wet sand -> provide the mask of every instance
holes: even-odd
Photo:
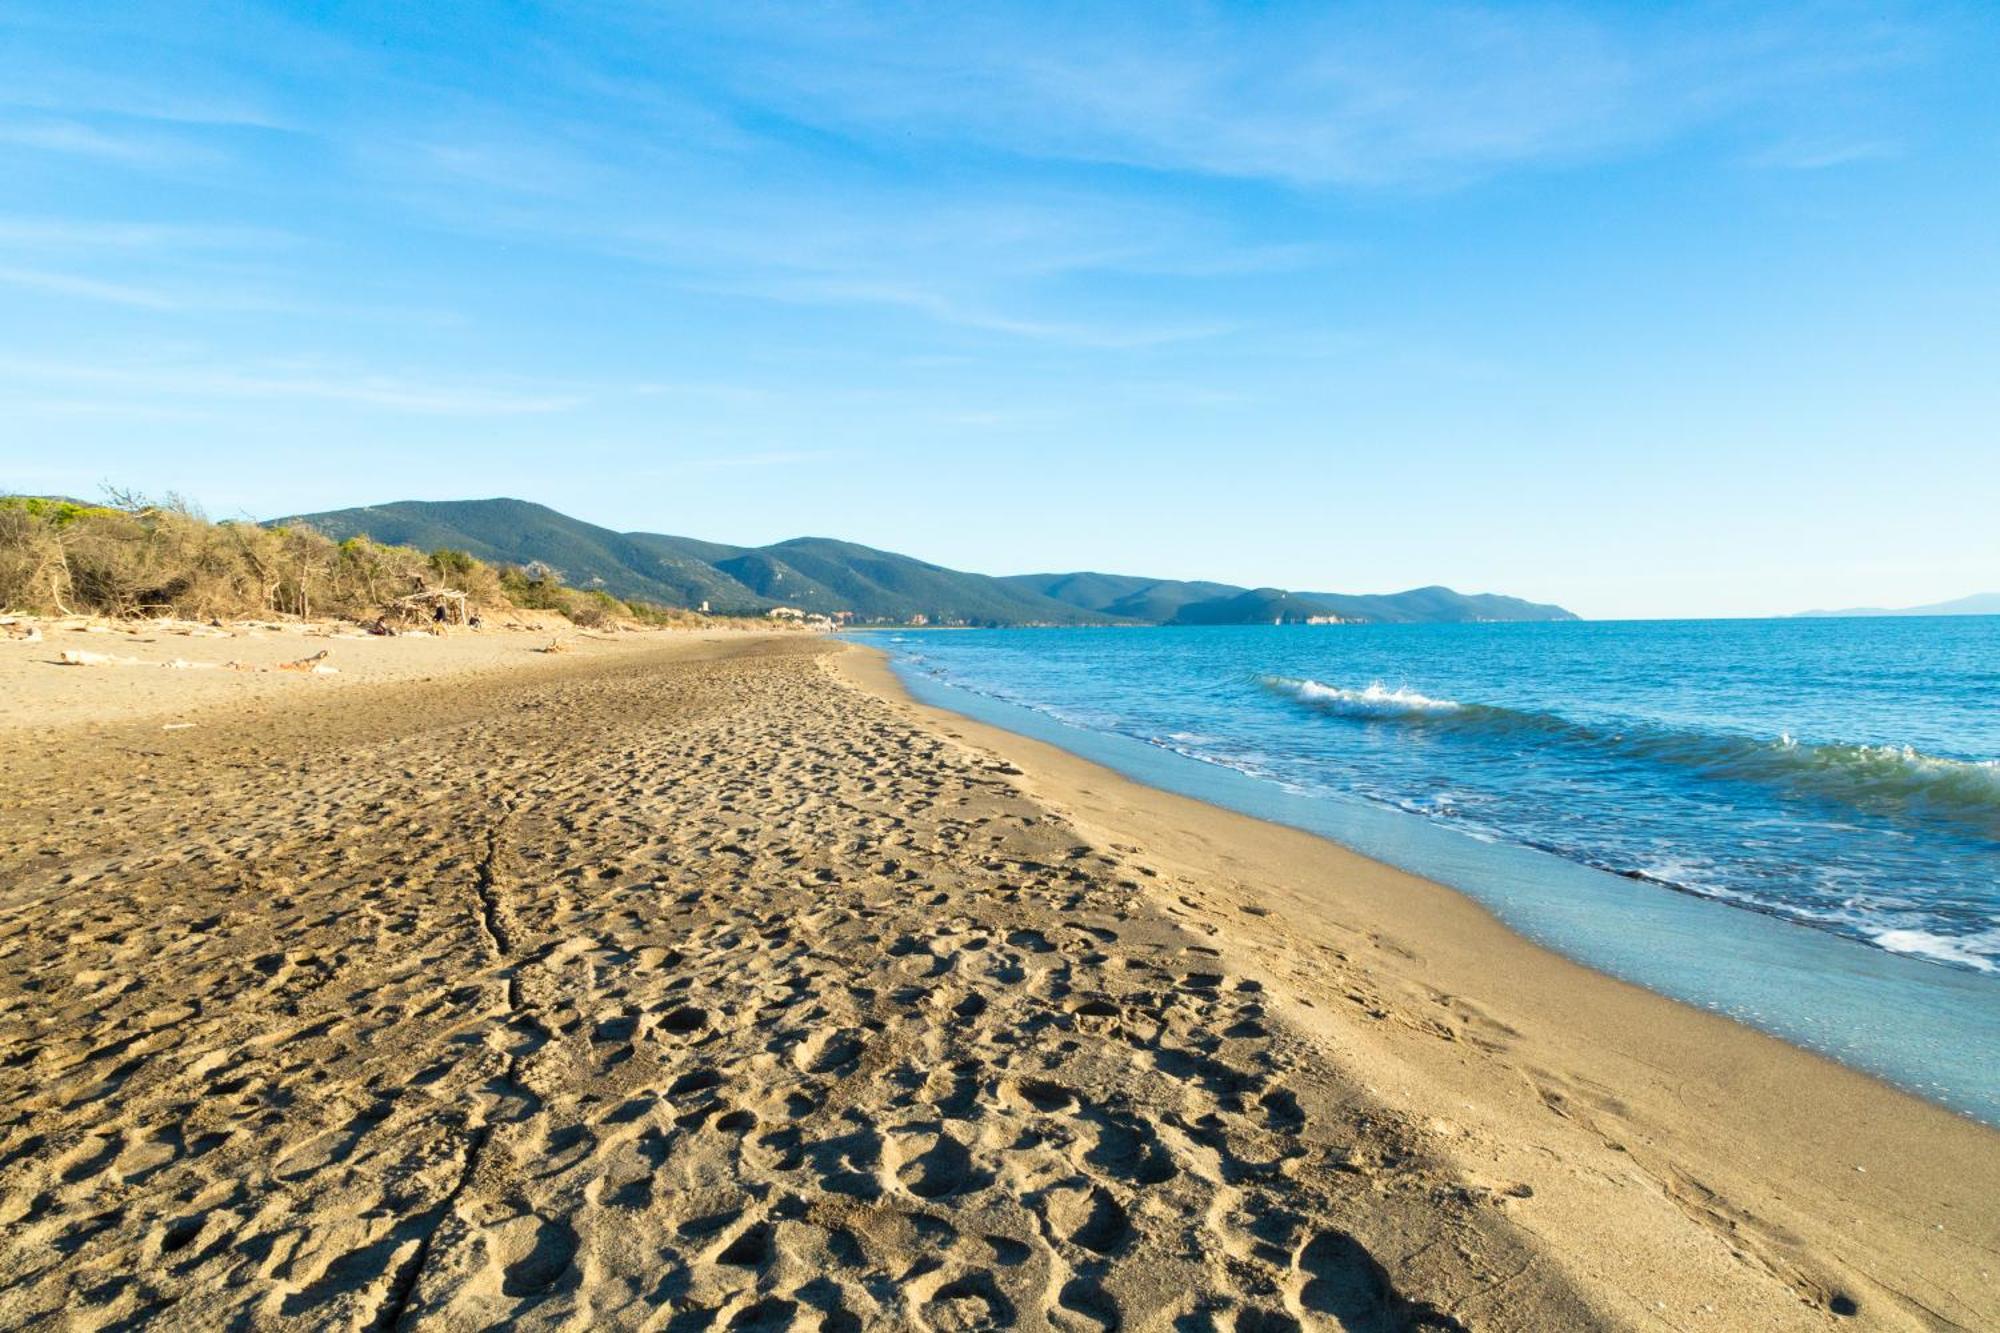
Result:
[[[423,657],[333,690],[312,679],[80,705],[39,727],[36,691],[99,669],[0,664],[21,724],[0,728],[0,1101],[0,1326],[438,1327],[1274,1329],[1984,1327],[2000,1322],[2000,1136],[1810,1055],[1575,967],[1512,937],[1466,900],[1315,839],[1131,784],[1069,755],[908,702],[873,655],[816,638],[659,636],[551,658],[493,639],[478,672],[435,672]]]

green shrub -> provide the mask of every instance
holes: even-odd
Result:
[[[339,543],[308,527],[210,521],[193,506],[174,497],[155,504],[140,497],[115,495],[111,504],[96,506],[50,497],[0,496],[0,609],[42,614],[165,615],[198,619],[263,615],[373,617],[395,609],[398,599],[428,589],[451,588],[465,593],[472,608],[492,610],[519,608],[553,610],[589,626],[633,618],[633,609],[606,594],[567,588],[551,568],[495,569],[464,551],[441,549],[427,553],[355,536]]]

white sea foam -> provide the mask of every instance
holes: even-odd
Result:
[[[1365,721],[1425,722],[1442,719],[1497,735],[1531,735],[1549,743],[1606,751],[1643,762],[1699,772],[1715,778],[1746,780],[1802,789],[1834,799],[1925,803],[1934,810],[1950,810],[1989,825],[2000,811],[2000,760],[1950,758],[1927,754],[1908,744],[1810,743],[1784,731],[1771,740],[1719,731],[1681,730],[1655,724],[1635,724],[1614,729],[1557,714],[1435,698],[1406,687],[1391,688],[1378,681],[1358,690],[1307,679],[1265,677],[1265,685],[1317,710]]]
[[[1311,679],[1269,678],[1269,684],[1305,702],[1350,716],[1365,717],[1392,717],[1455,712],[1462,706],[1456,701],[1431,697],[1405,687],[1388,687],[1378,680],[1359,690],[1328,685]]]
[[[1819,747],[1820,753],[1851,762],[1901,769],[1919,778],[1960,783],[1987,790],[1993,795],[2000,796],[2000,760],[1958,760],[1925,754],[1909,745],[1862,745],[1852,747],[1830,746]]]
[[[1967,947],[1969,940],[1916,929],[1892,929],[1871,934],[1875,943],[1889,951],[1947,962],[1989,973],[2000,972],[2000,961]]]

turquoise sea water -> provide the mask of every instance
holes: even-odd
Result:
[[[1519,930],[1607,971],[1743,1019],[2000,1124],[2000,617],[1960,618],[1094,630],[1010,630],[872,634],[919,697],[1058,743],[1153,783],[1327,835],[1479,897]]]

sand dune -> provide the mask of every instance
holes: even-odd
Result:
[[[1883,1306],[1865,1276],[1773,1264],[1755,1223],[1693,1219],[1722,1198],[1641,1210],[1649,1287],[1561,1212],[1536,1216],[1534,1170],[1498,1151],[1481,1170],[1437,1121],[1478,1119],[1478,1108],[1410,1105],[1401,1065],[1365,1066],[1367,1021],[1334,1012],[1344,991],[1397,1018],[1505,1049],[1509,1029],[1468,1000],[1410,1002],[1392,976],[1334,967],[1287,978],[1255,941],[1280,927],[1222,866],[1170,862],[1070,817],[1020,767],[853,675],[824,640],[682,641],[478,681],[385,683],[265,711],[249,730],[216,713],[171,733],[149,712],[62,745],[10,733],[0,790],[9,828],[0,901],[0,1324],[10,1327],[321,1327],[1294,1329],[1824,1326],[1861,1290],[1863,1323],[1977,1322],[1980,1280]]]

